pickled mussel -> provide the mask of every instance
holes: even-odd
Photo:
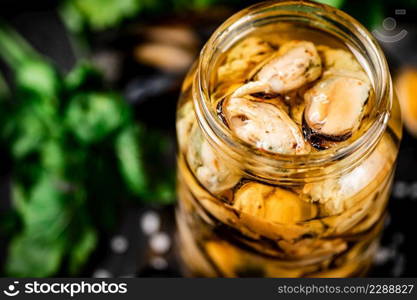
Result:
[[[328,147],[327,141],[339,142],[348,139],[359,126],[364,111],[364,107],[369,97],[370,85],[359,79],[353,77],[340,75],[330,75],[316,83],[311,89],[306,92],[304,96],[306,103],[306,107],[304,112],[303,129],[306,139],[310,141],[313,146],[319,149],[324,149]]]
[[[190,134],[189,141],[190,144],[186,155],[188,164],[203,186],[213,193],[218,193],[234,186],[239,181],[240,177],[232,171],[213,149],[202,135],[201,131],[197,124],[194,124]]]
[[[283,104],[280,100],[274,101],[265,101],[259,98],[253,97],[236,97],[232,96],[224,101],[222,108],[222,113],[230,129],[241,139],[259,149],[275,153],[286,154],[298,154],[307,153],[311,150],[309,144],[304,141],[301,131],[291,118],[288,115],[283,108]]]
[[[236,78],[242,82],[246,79],[245,77],[247,74],[249,72],[259,64],[269,57],[274,51],[274,47],[270,44],[262,39],[257,37],[251,37],[246,39],[236,47],[231,50],[228,54],[223,65],[219,67],[218,72],[219,81],[226,80],[232,76]]]
[[[253,78],[253,80],[242,86],[235,91],[234,96],[241,96],[261,92],[268,94],[282,94],[293,90],[299,88],[305,84],[315,80],[321,75],[321,60],[313,43],[304,41],[292,41],[282,45],[276,55],[263,65]]]
[[[350,76],[355,77],[365,82],[369,82],[369,78],[363,70],[361,65],[359,63],[351,53],[343,49],[337,49],[322,45],[317,46],[317,50],[321,58],[322,64],[323,72],[336,74],[342,72],[345,74],[350,74]]]
[[[313,218],[317,215],[317,209],[315,206],[303,201],[294,193],[288,190],[254,182],[248,182],[240,187],[240,188],[235,194],[233,207],[240,211],[244,212],[250,215],[258,217],[270,222],[287,224],[288,223],[292,224]]]

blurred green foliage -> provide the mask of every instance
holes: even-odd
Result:
[[[214,5],[233,6],[237,6],[241,7],[245,2],[249,5],[258,1],[252,1],[224,0],[115,0],[64,0],[60,9],[64,21],[73,32],[80,33],[84,33],[87,31],[98,31],[115,27],[121,24],[124,20],[133,18],[140,14],[155,14],[195,10],[202,10]],[[381,25],[383,20],[386,15],[394,14],[385,10],[390,7],[401,8],[417,7],[417,0],[363,0],[359,1],[347,0],[315,0],[318,2],[333,6],[342,9],[356,18],[367,27],[371,29]]]
[[[85,31],[98,31],[111,28],[118,25],[126,19],[132,18],[136,16],[140,13],[147,14],[177,12],[187,10],[201,10],[215,4],[230,5],[236,4],[240,2],[239,0],[230,0],[226,1],[222,0],[64,0],[61,7],[61,14],[65,23],[70,30],[77,33],[82,33]]]
[[[318,2],[336,7],[346,12],[352,16],[357,19],[369,29],[373,29],[382,25],[382,23],[385,17],[394,15],[396,9],[402,9],[417,8],[417,0],[386,0],[382,1],[378,0],[363,0],[359,1],[345,0],[315,0]]]
[[[89,26],[94,30],[102,30],[117,25],[125,18],[132,17],[136,15],[141,7],[141,1],[135,0],[69,0],[64,2],[62,9],[62,13],[64,17],[64,20],[69,28],[76,32],[81,32],[85,26]]]
[[[51,62],[38,54],[19,36],[3,23],[0,27],[0,56],[14,72],[13,90],[9,91],[4,81],[0,79],[0,134],[1,144],[12,162],[12,190],[11,195],[15,209],[5,216],[1,216],[0,234],[11,237],[6,265],[5,274],[11,276],[41,277],[54,275],[58,272],[75,275],[80,271],[90,254],[95,249],[98,239],[98,232],[112,230],[118,207],[123,199],[141,199],[147,201],[167,203],[174,199],[174,179],[171,171],[163,172],[149,180],[152,165],[159,167],[150,159],[155,155],[162,155],[162,150],[159,146],[166,138],[149,130],[134,120],[132,110],[118,93],[105,88],[101,74],[88,63],[81,63],[67,75],[60,74]],[[158,140],[151,141],[152,136]]]

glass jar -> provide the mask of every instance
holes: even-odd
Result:
[[[390,192],[402,128],[398,104],[393,92],[391,79],[385,58],[376,41],[362,25],[343,12],[331,7],[306,1],[261,2],[235,14],[216,30],[203,49],[198,60],[190,70],[184,81],[177,112],[178,160],[178,205],[177,209],[178,245],[185,275],[203,277],[345,277],[366,275],[378,245]],[[369,117],[370,122],[358,138],[334,150],[330,149],[305,155],[273,154],[255,149],[232,134],[219,117],[213,104],[213,80],[225,53],[245,37],[269,36],[311,41],[349,49],[366,73],[374,90],[374,99]]]

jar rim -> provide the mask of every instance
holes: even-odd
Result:
[[[232,16],[221,25],[212,35],[201,51],[193,86],[194,104],[199,123],[212,146],[225,151],[235,158],[244,156],[246,164],[246,169],[259,164],[270,167],[275,172],[292,170],[296,173],[314,169],[320,170],[325,166],[336,161],[341,161],[348,157],[357,162],[375,147],[385,131],[390,116],[393,95],[392,84],[387,63],[384,55],[376,40],[367,29],[352,17],[338,9],[322,4],[303,0],[301,1],[269,1],[256,4],[244,9]],[[312,27],[320,26],[328,26],[339,33],[343,31],[345,36],[355,41],[356,45],[350,46],[362,47],[361,50],[366,52],[363,57],[369,65],[375,71],[371,81],[375,90],[376,102],[376,116],[364,133],[352,142],[333,151],[325,150],[307,154],[278,154],[262,152],[240,139],[234,138],[230,135],[230,131],[218,117],[210,102],[210,96],[209,85],[211,60],[215,52],[220,50],[222,43],[229,46],[236,42],[237,37],[233,40],[227,40],[234,31],[262,17],[267,13],[278,18],[282,15],[288,16],[292,14],[310,19]],[[359,51],[353,47],[351,51]],[[368,77],[371,70],[367,69]]]

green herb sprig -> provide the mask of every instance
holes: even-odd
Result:
[[[5,24],[0,24],[0,56],[14,73],[14,87],[9,92],[2,80],[0,87],[0,136],[2,147],[6,149],[12,163],[11,197],[14,205],[13,222],[8,222],[13,231],[4,273],[9,276],[40,277],[51,276],[56,274],[77,275],[97,245],[100,232],[112,230],[121,204],[126,199],[138,199],[168,203],[174,199],[172,173],[162,178],[149,179],[147,168],[149,164],[146,160],[149,154],[147,149],[155,150],[146,138],[156,135],[135,120],[131,108],[117,92],[106,89],[100,73],[88,63],[81,63],[67,75],[59,73],[53,63],[40,55],[21,37]],[[161,191],[161,185],[167,189]],[[159,142],[164,139],[161,135]]]

